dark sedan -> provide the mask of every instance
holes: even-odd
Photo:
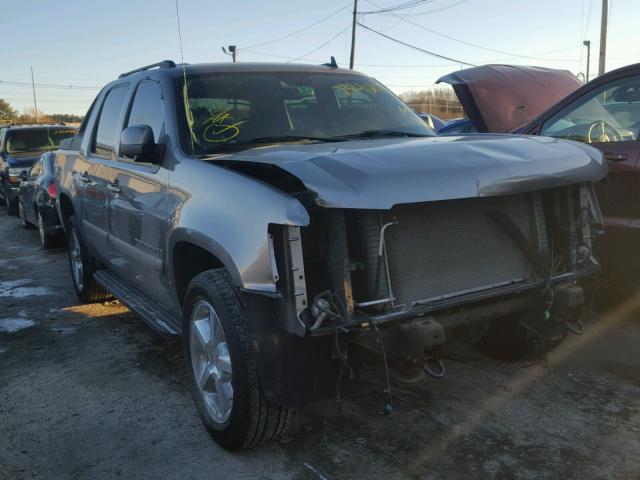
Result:
[[[583,142],[601,150],[609,165],[609,176],[595,187],[602,208],[607,235],[599,242],[595,253],[607,271],[606,279],[618,286],[637,286],[640,269],[640,258],[636,253],[640,235],[640,102],[640,64],[634,64],[608,72],[583,85],[570,72],[534,67],[488,65],[454,72],[438,80],[452,85],[467,114],[474,129],[479,132],[519,133],[546,136]]]
[[[29,173],[25,171],[22,175],[22,181],[19,188],[18,211],[20,222],[24,228],[30,228],[35,225],[39,229],[40,238],[43,248],[49,249],[60,243],[63,232],[56,210],[55,203],[57,196],[57,188],[54,182],[55,152],[47,152],[41,156]]]

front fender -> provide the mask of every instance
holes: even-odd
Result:
[[[177,165],[171,176],[171,191],[178,199],[168,246],[173,266],[173,249],[177,243],[183,241],[193,243],[217,257],[229,271],[235,284],[243,289],[272,293],[276,292],[276,287],[269,246],[268,227],[272,224],[306,226],[310,220],[307,211],[297,199],[266,184],[236,172],[199,160],[187,160]]]

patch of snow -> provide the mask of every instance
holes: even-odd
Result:
[[[17,317],[13,318],[0,318],[0,332],[13,333],[17,332],[21,330],[35,326],[37,324],[32,320],[27,318],[21,317]]]
[[[49,289],[42,287],[33,287],[25,286],[34,281],[30,279],[22,279],[20,280],[0,282],[0,297],[20,298],[49,295],[50,293]]]

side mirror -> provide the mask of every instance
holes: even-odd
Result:
[[[122,131],[120,139],[120,146],[119,155],[130,158],[137,162],[146,162],[153,163],[157,160],[156,155],[156,145],[151,127],[147,125],[134,125],[126,128]]]

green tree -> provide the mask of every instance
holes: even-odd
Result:
[[[5,100],[0,98],[0,122],[5,122],[15,120],[17,116],[17,111]]]

